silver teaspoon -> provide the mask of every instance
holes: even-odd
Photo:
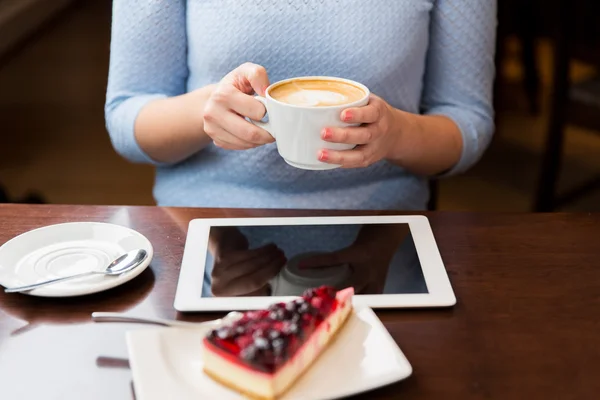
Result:
[[[106,271],[91,271],[69,276],[54,279],[29,285],[4,289],[6,293],[20,292],[32,290],[40,287],[78,278],[95,275],[115,276],[129,271],[140,265],[148,256],[146,250],[142,249],[133,250],[120,256],[107,266]]]
[[[158,318],[149,318],[132,316],[120,313],[100,312],[92,312],[92,320],[96,322],[121,322],[130,323],[153,324],[171,327],[194,328],[217,325],[233,322],[239,319],[243,314],[239,312],[233,311],[224,316],[223,318],[199,323],[173,320]]]

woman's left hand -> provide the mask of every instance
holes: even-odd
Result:
[[[362,124],[358,126],[344,127],[328,127],[321,132],[321,136],[324,141],[335,143],[341,143],[357,145],[355,149],[339,151],[325,149],[321,150],[318,156],[320,161],[332,164],[340,165],[344,168],[357,168],[366,167],[386,158],[395,148],[400,135],[398,124],[399,111],[395,109],[378,96],[371,94],[369,104],[363,107],[351,108],[342,111],[340,117],[343,122],[353,124]]]

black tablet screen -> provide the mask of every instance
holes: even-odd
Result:
[[[391,294],[428,293],[414,241],[408,224],[298,225],[211,227],[203,287],[202,297],[237,296],[299,295],[306,289],[322,285],[330,285],[339,289],[350,286],[354,287],[357,294]]]

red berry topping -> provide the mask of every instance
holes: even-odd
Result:
[[[232,354],[251,367],[267,372],[272,372],[285,363],[304,344],[304,338],[309,337],[314,330],[336,307],[335,289],[330,287],[321,287],[308,290],[299,298],[290,302],[273,304],[267,310],[251,311],[244,314],[242,318],[231,325],[218,328],[210,332],[206,339],[216,346]]]

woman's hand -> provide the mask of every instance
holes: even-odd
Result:
[[[237,68],[224,77],[212,92],[205,106],[203,116],[205,133],[211,138],[216,146],[231,150],[243,150],[257,147],[274,141],[273,137],[265,130],[247,121],[244,116],[254,120],[260,120],[264,117],[266,110],[262,103],[253,98],[253,93],[264,95],[266,89],[269,85],[269,80],[265,68],[256,64],[246,63]]]
[[[439,115],[424,115],[414,114],[394,108],[376,95],[371,95],[369,105],[343,110],[340,117],[343,122],[361,125],[348,127],[327,127],[321,132],[322,139],[328,142],[357,145],[354,149],[341,151],[322,149],[318,155],[319,161],[339,165],[345,168],[354,168],[367,167],[383,159],[419,175],[435,175],[448,171],[458,162],[462,153],[463,139],[457,124],[447,116]]]
[[[363,107],[351,108],[342,111],[340,117],[343,122],[353,124],[361,124],[360,126],[346,127],[333,127],[325,128],[321,134],[324,141],[335,143],[341,143],[357,145],[354,149],[345,151],[321,150],[319,160],[323,162],[340,165],[345,168],[353,168],[366,167],[388,157],[391,150],[395,148],[400,135],[398,120],[398,111],[376,95],[371,95],[369,104]]]
[[[338,265],[348,264],[352,270],[349,280],[344,286],[348,287],[352,286],[357,294],[379,294],[383,293],[384,286],[391,257],[386,254],[374,253],[359,244],[355,244],[335,252],[316,255],[302,261],[299,266],[301,268],[325,268]]]
[[[234,228],[212,228],[209,247],[214,259],[212,275],[211,291],[214,296],[240,296],[269,295],[268,281],[278,274],[287,261],[283,252],[273,244],[250,250],[246,237],[238,230]]]

